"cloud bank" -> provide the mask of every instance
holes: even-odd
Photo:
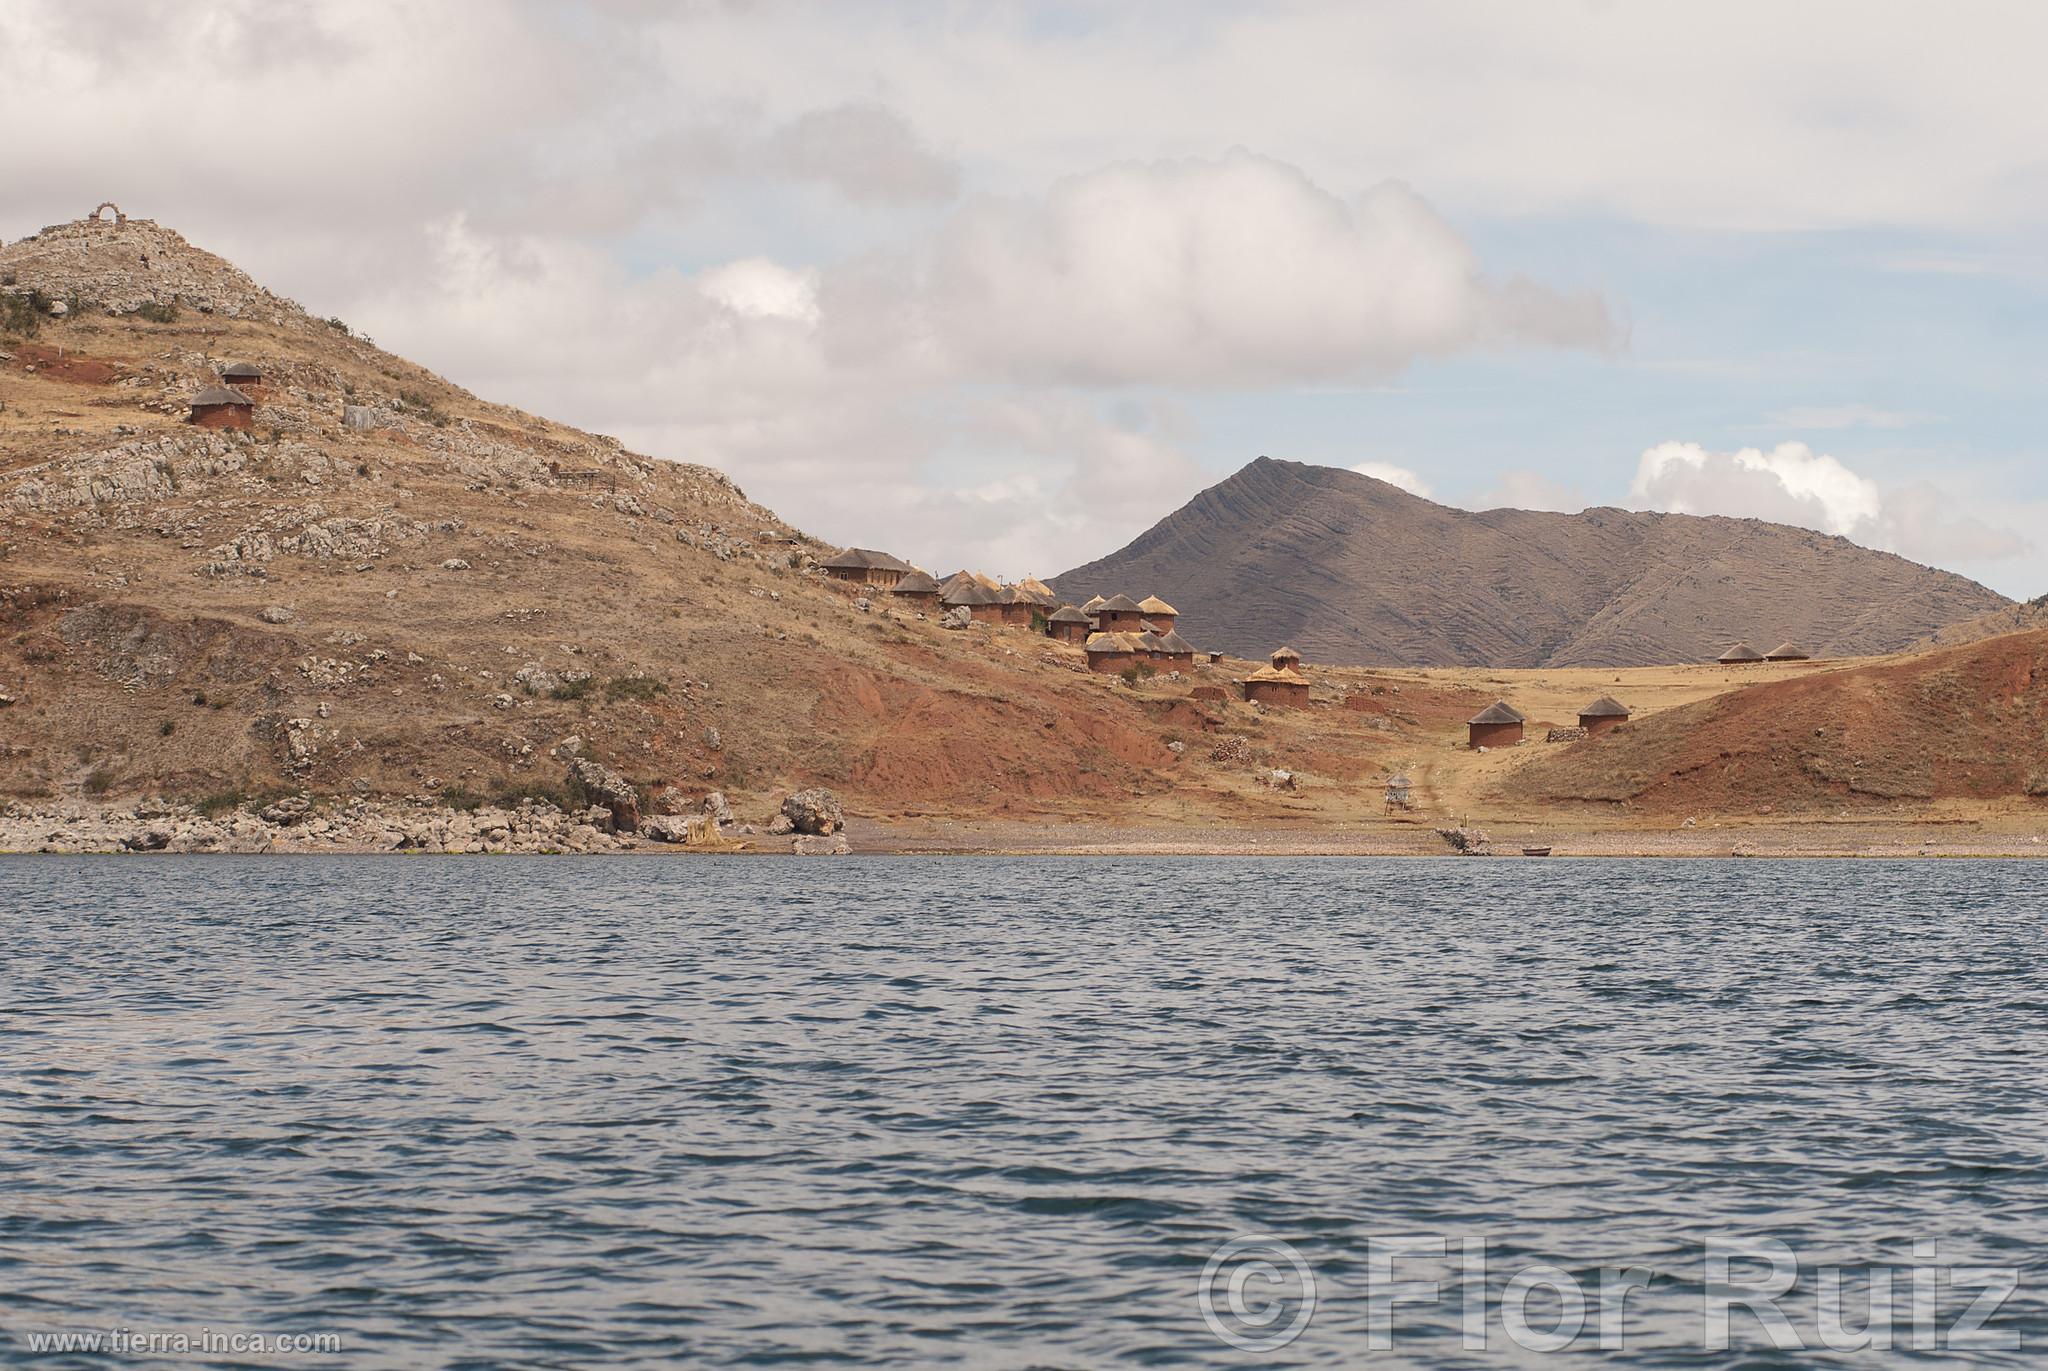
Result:
[[[1785,442],[1768,451],[1750,447],[1732,452],[1712,452],[1695,443],[1664,442],[1642,452],[1629,496],[1636,507],[1678,513],[1754,518],[1805,527],[1924,561],[1987,561],[2020,555],[2032,547],[2025,538],[1960,512],[1932,485],[1922,481],[1888,491],[1829,455],[1814,453],[1805,443]]]

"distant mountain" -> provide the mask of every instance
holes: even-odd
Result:
[[[1289,642],[1313,663],[1534,666],[1625,666],[1710,659],[1739,639],[1768,648],[1789,639],[1822,657],[1902,650],[1946,625],[2008,608],[2005,597],[1965,578],[1804,529],[1753,520],[1595,509],[1576,514],[1449,508],[1354,472],[1262,457],[1196,497],[1118,552],[1053,579],[1055,591],[1076,604],[1097,593],[1161,594],[1180,610],[1180,627],[1198,646],[1252,657]]]

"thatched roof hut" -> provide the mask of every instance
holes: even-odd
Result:
[[[1502,700],[1498,700],[1468,720],[1468,746],[1474,748],[1510,745],[1522,741],[1526,716]]]
[[[1630,716],[1631,711],[1608,695],[1603,695],[1583,706],[1578,710],[1578,725],[1590,734],[1605,730],[1626,721]]]
[[[1811,659],[1811,654],[1790,640],[1782,643],[1764,655],[1765,661],[1803,661]]]
[[[1061,606],[1048,617],[1048,634],[1056,640],[1072,643],[1085,643],[1092,629],[1088,616],[1080,610],[1072,606]]]
[[[1283,646],[1270,653],[1270,662],[1275,669],[1289,669],[1298,670],[1302,661],[1301,654],[1290,646]]]
[[[244,361],[230,364],[221,371],[221,377],[229,386],[261,385],[263,380],[262,369],[251,363]]]
[[[1748,664],[1764,660],[1763,655],[1746,642],[1738,642],[1726,650],[1717,660],[1723,664]]]
[[[1172,629],[1179,613],[1175,608],[1156,595],[1149,595],[1139,603],[1139,607],[1155,625],[1160,630]]]
[[[1138,658],[1137,645],[1126,635],[1109,632],[1098,632],[1089,637],[1085,645],[1088,666],[1091,671],[1111,673],[1120,671],[1134,664]]]
[[[1191,665],[1196,651],[1192,644],[1170,626],[1165,632],[1159,635],[1162,649],[1168,659],[1180,664]]]
[[[1119,593],[1103,601],[1094,612],[1098,628],[1107,632],[1141,632],[1145,615],[1138,604],[1127,595]]]
[[[218,385],[202,389],[191,401],[188,422],[201,427],[248,429],[253,423],[254,399],[231,387]]]
[[[849,548],[819,563],[829,576],[842,581],[892,587],[904,576],[915,570],[910,564],[889,554],[868,549]]]
[[[904,597],[920,605],[932,605],[938,602],[941,592],[938,584],[928,573],[914,569],[898,580],[891,590],[894,595]]]
[[[1293,707],[1304,707],[1309,703],[1310,683],[1293,670],[1269,665],[1257,668],[1241,681],[1244,699],[1249,702],[1258,702]]]

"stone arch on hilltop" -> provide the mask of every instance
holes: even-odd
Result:
[[[110,223],[117,228],[125,224],[126,216],[114,202],[108,201],[99,203],[87,217],[87,222],[98,224]],[[113,217],[111,221],[104,217],[105,211],[112,211]]]

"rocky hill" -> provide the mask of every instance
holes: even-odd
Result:
[[[1672,815],[1794,813],[1959,801],[2048,800],[2048,631],[2035,630],[1908,657],[1759,684],[1656,714],[1568,748],[1549,749],[1512,773],[1504,788],[1510,799],[1543,803],[1584,802]]]
[[[1301,803],[1254,784],[1257,765],[1354,776],[1373,769],[1396,741],[1385,720],[1339,710],[1282,722],[1188,694],[1196,679],[1132,683],[1086,672],[1079,649],[984,624],[957,631],[825,578],[816,564],[832,551],[754,503],[717,470],[636,455],[616,443],[483,400],[270,292],[166,228],[135,220],[64,224],[0,249],[0,803],[17,811],[0,844],[107,841],[85,811],[118,803],[130,820],[178,811],[173,845],[262,845],[266,812],[290,823],[301,794],[326,804],[331,832],[391,846],[390,805],[433,817],[404,841],[438,847],[593,841],[589,825],[562,822],[594,798],[571,774],[579,757],[632,782],[644,813],[701,812],[715,790],[763,830],[786,792],[823,784],[859,816],[1130,816],[1163,805],[1179,820],[1266,814]],[[210,430],[186,423],[190,398],[242,360],[260,369],[252,428]],[[1194,740],[1219,729],[1241,739],[1220,762]],[[1233,667],[1200,668],[1220,698]]]
[[[1166,594],[1204,644],[1249,657],[1288,641],[1314,661],[1406,665],[1621,666],[1707,660],[1738,639],[1768,646],[1790,639],[1825,657],[1895,651],[1948,624],[2008,607],[2003,597],[1962,577],[1806,530],[1752,520],[1593,509],[1575,515],[1498,509],[1475,513],[1439,505],[1358,473],[1261,458],[1198,496],[1119,551],[1054,579],[1055,590],[1072,601],[1117,591]]]
[[[2040,596],[2028,601],[2012,603],[1984,614],[1944,626],[1913,645],[1916,651],[1981,641],[1986,638],[2048,627],[2048,596]]]

